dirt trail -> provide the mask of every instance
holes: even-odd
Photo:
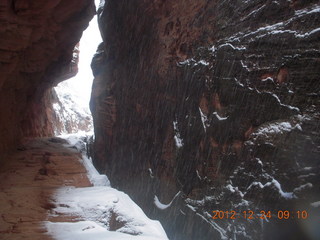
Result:
[[[1,160],[0,175],[0,240],[7,240],[23,239],[42,240],[52,239],[46,232],[43,221],[62,222],[73,221],[65,216],[49,217],[49,214],[55,206],[53,194],[58,188],[66,186],[85,187],[92,186],[86,174],[86,170],[80,161],[81,157],[80,153],[75,149],[63,146],[64,140],[57,138],[43,138],[29,141],[19,148],[17,152],[6,158]]]

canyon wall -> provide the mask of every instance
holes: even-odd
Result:
[[[95,76],[91,101],[95,130],[94,163],[99,170],[106,173],[114,186],[126,192],[152,217],[161,221],[171,239],[282,239],[286,238],[315,239],[318,233],[313,223],[319,217],[314,215],[320,196],[319,174],[320,166],[319,108],[320,74],[320,7],[318,1],[220,0],[167,1],[163,0],[110,0],[98,10],[100,27],[104,42],[100,45],[91,65]],[[261,220],[258,215],[253,219],[245,219],[238,214],[236,219],[225,218],[221,220],[212,220],[213,210],[234,211],[240,213],[251,210],[256,213],[271,211],[273,219]],[[310,216],[309,220],[290,219],[283,221],[276,218],[277,211],[287,211],[308,210]]]
[[[0,80],[0,101],[1,105],[0,124],[0,153],[8,151],[17,145],[22,137],[30,137],[54,135],[51,116],[53,112],[51,105],[53,98],[51,88],[60,82],[73,76],[77,73],[77,57],[74,48],[79,41],[83,31],[87,27],[95,12],[94,2],[90,0],[55,0],[51,1],[13,0],[6,0],[0,2],[0,69],[1,73]]]

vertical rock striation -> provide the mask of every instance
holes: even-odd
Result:
[[[0,69],[1,73],[0,80],[0,101],[1,105],[0,126],[0,153],[7,151],[16,145],[22,136],[45,136],[53,134],[53,128],[48,115],[52,111],[49,107],[52,96],[49,89],[59,82],[77,74],[77,61],[73,61],[73,51],[89,21],[93,17],[95,10],[93,1],[89,0],[65,0],[43,1],[8,0],[0,2]]]
[[[100,46],[93,60],[92,66],[95,77],[91,101],[95,130],[94,162],[98,169],[107,173],[113,185],[127,192],[152,216],[161,219],[170,239],[245,239],[297,237],[315,239],[315,231],[312,227],[313,216],[302,226],[298,220],[286,221],[272,220],[264,226],[260,219],[212,220],[212,210],[236,211],[241,212],[251,209],[256,212],[307,209],[312,212],[312,203],[319,200],[320,139],[319,135],[320,17],[319,1],[271,1],[267,0],[211,1],[204,0],[188,1],[149,1],[109,0],[99,11],[99,20],[104,42]],[[166,209],[159,210],[153,202],[155,196],[163,203],[169,203],[178,191],[182,191]],[[166,208],[157,201],[158,207]]]

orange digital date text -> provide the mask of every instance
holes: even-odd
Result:
[[[306,210],[298,211],[280,210],[272,212],[273,211],[259,211],[257,212],[250,210],[239,212],[233,210],[229,211],[215,210],[216,211],[212,211],[212,219],[230,219],[234,220],[235,219],[242,218],[251,220],[256,219],[263,219],[267,220],[272,218],[277,219],[283,220],[294,219],[307,219],[308,217],[308,213]]]

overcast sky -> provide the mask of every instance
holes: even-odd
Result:
[[[97,47],[102,41],[100,33],[98,27],[96,15],[90,23],[88,28],[84,32],[80,42],[79,70],[78,74],[75,77],[63,82],[59,84],[59,87],[55,90],[59,91],[59,88],[63,87],[65,91],[65,88],[69,88],[71,94],[75,94],[78,95],[74,98],[81,106],[88,107],[91,93],[91,89],[93,78],[92,71],[90,66],[93,56],[96,51]],[[95,0],[96,6],[100,6],[99,5],[100,0]]]

